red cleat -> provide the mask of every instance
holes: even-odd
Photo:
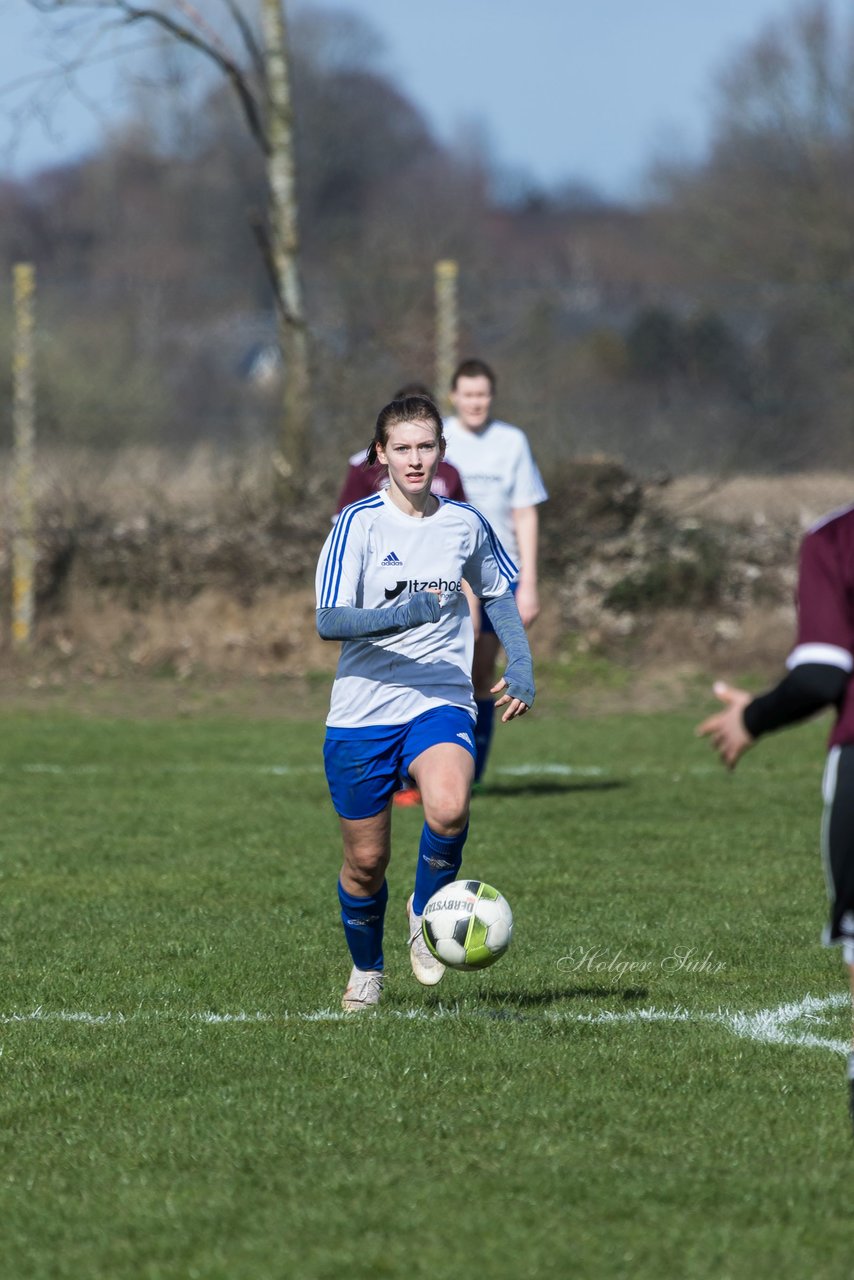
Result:
[[[413,807],[422,804],[420,789],[413,787],[405,787],[396,792],[393,797],[393,805],[401,807]]]

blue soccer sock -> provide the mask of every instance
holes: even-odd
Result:
[[[476,700],[476,720],[474,732],[476,753],[474,781],[479,782],[484,771],[491,744],[493,730],[495,705],[492,699]]]
[[[413,912],[418,915],[422,914],[425,906],[434,893],[457,878],[461,866],[463,849],[468,833],[468,824],[457,836],[443,837],[433,832],[425,822],[422,831],[416,873],[413,903]]]
[[[347,943],[354,965],[361,970],[384,970],[383,948],[384,919],[389,889],[385,880],[377,894],[369,897],[357,897],[344,890],[339,879],[338,886],[338,895],[341,906],[341,918]]]

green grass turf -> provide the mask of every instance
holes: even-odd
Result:
[[[387,934],[388,984],[381,1014],[336,1021],[308,1015],[336,1009],[349,967],[337,919],[338,832],[320,769],[322,723],[287,720],[193,717],[147,720],[31,711],[0,716],[0,1051],[0,1272],[7,1277],[431,1277],[464,1274],[498,1277],[793,1277],[850,1277],[850,1179],[854,1151],[847,1121],[843,1056],[826,1048],[757,1042],[712,1017],[718,1010],[749,1012],[846,991],[840,957],[819,947],[825,895],[817,850],[824,723],[766,741],[729,777],[691,732],[697,713],[572,718],[545,712],[499,730],[489,788],[475,799],[464,872],[496,883],[516,909],[515,944],[500,964],[480,974],[450,974],[435,992],[419,989],[407,968],[404,914],[422,816],[397,812]],[[850,1019],[844,1005],[794,1029],[844,1041]],[[684,1011],[684,1021],[593,1020],[643,1010]],[[92,1023],[49,1016],[92,1014]]]

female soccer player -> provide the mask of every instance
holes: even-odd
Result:
[[[363,449],[349,457],[347,473],[338,498],[335,518],[345,507],[386,487],[388,482],[387,470],[375,459],[373,463],[368,463],[368,449]],[[441,496],[465,502],[467,498],[459,471],[448,463],[444,456],[439,462],[433,482],[433,492]],[[427,387],[419,383],[409,383],[392,394],[392,400],[398,400],[417,395],[433,400],[433,396]]]
[[[385,874],[390,855],[391,802],[402,769],[414,777],[422,796],[424,816],[413,894],[407,903],[410,957],[415,978],[425,986],[440,981],[445,969],[430,953],[421,935],[421,914],[432,893],[458,877],[468,827],[469,801],[474,768],[474,702],[471,678],[473,627],[462,585],[463,576],[481,600],[509,657],[504,676],[492,687],[505,723],[526,713],[534,699],[532,657],[510,586],[517,571],[483,516],[471,506],[436,497],[430,487],[444,449],[442,419],[432,400],[415,395],[390,403],[380,412],[368,457],[388,467],[389,487],[344,509],[324,545],[317,569],[317,627],[322,638],[343,642],[331,699],[324,753],[327,779],[343,836],[344,856],[338,888],[343,928],[354,966],[341,1003],[347,1011],[367,1010],[379,1002],[383,984],[383,931],[387,892]]]
[[[336,518],[346,506],[379,491],[389,485],[387,469],[374,457],[373,462],[368,462],[368,449],[363,449],[350,457],[347,474],[336,507]],[[432,491],[439,496],[463,502],[467,499],[459,472],[442,457],[439,461],[432,483]],[[412,807],[421,803],[420,793],[413,785],[411,779],[403,777],[400,788],[394,793],[394,804],[403,807]],[[433,396],[427,387],[417,382],[407,384],[392,395],[391,400],[399,400],[418,395],[433,401]]]

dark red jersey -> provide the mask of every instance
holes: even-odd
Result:
[[[837,667],[850,675],[854,669],[854,505],[828,515],[809,530],[802,543],[797,592],[798,623],[796,645],[786,662],[789,669],[807,663],[822,663]],[[854,680],[849,679],[830,741],[831,746],[854,743]]]
[[[347,474],[338,500],[336,514],[350,504],[389,486],[387,468],[378,462],[370,466],[366,465],[367,450],[363,450],[350,458]],[[463,502],[467,501],[460,472],[443,458],[439,463],[431,491],[439,496]]]

